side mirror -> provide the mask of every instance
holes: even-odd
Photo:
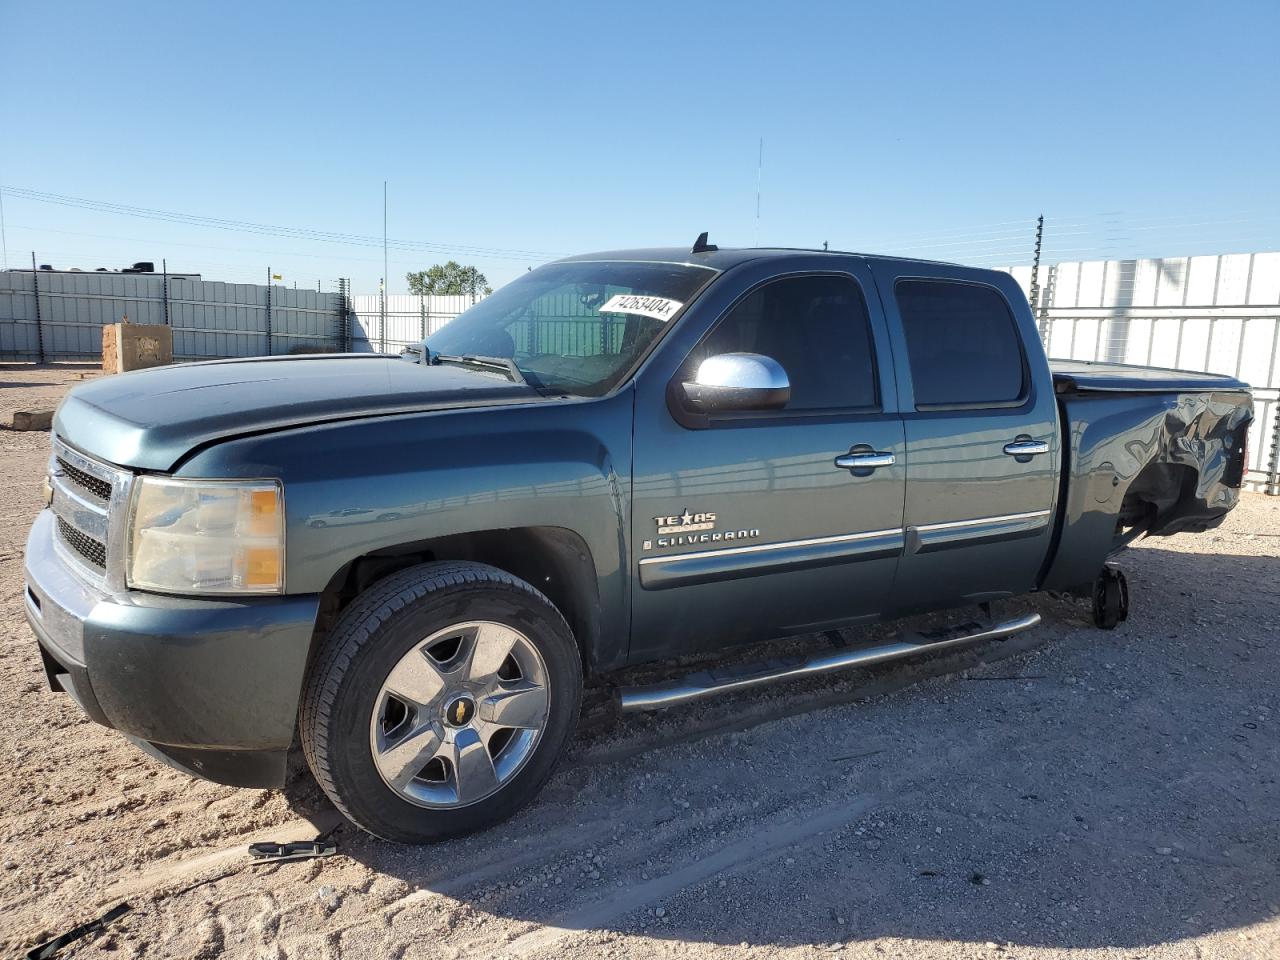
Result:
[[[749,353],[730,353],[709,357],[700,364],[694,381],[683,383],[684,398],[690,407],[700,412],[774,410],[784,408],[790,399],[790,385],[786,372],[777,361],[767,356]]]

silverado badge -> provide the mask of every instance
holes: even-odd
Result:
[[[692,512],[685,507],[680,514],[653,517],[656,528],[656,538],[643,540],[642,549],[705,544],[756,538],[761,534],[758,528],[716,531],[718,517],[715,512]]]

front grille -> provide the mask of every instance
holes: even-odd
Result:
[[[74,466],[61,457],[57,457],[56,462],[59,469],[74,485],[103,501],[109,501],[113,488],[109,482],[94,476]]]
[[[61,555],[89,580],[114,583],[112,571],[119,571],[119,545],[112,542],[112,524],[119,521],[119,516],[113,516],[127,500],[132,478],[127,471],[88,456],[73,448],[55,436],[49,461],[50,480],[53,490],[51,505],[56,519],[54,534]]]
[[[105,571],[106,563],[106,545],[78,530],[61,517],[57,517],[57,529],[60,537],[65,544],[92,565]]]

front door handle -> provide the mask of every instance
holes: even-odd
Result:
[[[1016,457],[1028,457],[1034,455],[1044,454],[1049,452],[1050,447],[1048,441],[1038,441],[1029,439],[1018,439],[1005,445],[1003,449],[1004,454]]]
[[[834,463],[837,468],[854,470],[871,469],[895,465],[896,457],[892,452],[878,452],[873,450],[866,452],[854,452],[836,457]]]

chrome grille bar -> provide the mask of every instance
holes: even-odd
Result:
[[[64,544],[74,550],[78,555],[105,574],[106,564],[106,544],[84,534],[60,517],[56,517],[56,523],[59,536]]]
[[[87,580],[111,589],[123,589],[123,559],[120,555],[121,537],[112,535],[122,524],[133,477],[130,473],[82,454],[55,436],[49,466],[52,494],[51,507],[57,519],[55,545],[60,555]]]
[[[82,491],[99,500],[107,502],[110,498],[112,486],[110,481],[102,479],[76,467],[61,456],[55,456],[55,462],[62,473],[71,484]]]

